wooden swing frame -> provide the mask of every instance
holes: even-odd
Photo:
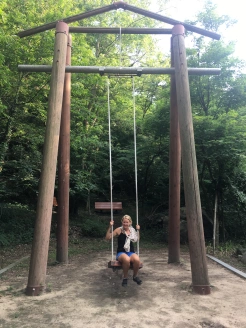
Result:
[[[216,33],[197,27],[136,7],[130,5],[121,0],[114,2],[110,5],[99,8],[36,27],[17,33],[20,38],[56,28],[56,39],[51,79],[51,85],[49,109],[53,114],[48,116],[47,121],[47,130],[49,133],[45,136],[44,151],[43,168],[52,167],[52,170],[42,170],[42,177],[40,181],[40,190],[31,261],[29,271],[28,283],[26,293],[28,295],[36,296],[45,284],[46,269],[47,265],[48,243],[40,243],[40,234],[44,240],[48,240],[50,231],[45,226],[49,226],[51,216],[46,209],[52,210],[52,200],[54,185],[55,168],[57,160],[58,147],[57,136],[59,135],[60,127],[59,121],[61,105],[60,100],[64,94],[66,98],[67,102],[70,107],[70,83],[68,88],[64,88],[65,56],[66,50],[64,46],[69,37],[69,29],[67,23],[77,21],[113,10],[122,9],[130,11],[174,26],[172,33],[174,41],[172,47],[174,55],[174,64],[178,90],[176,95],[176,88],[172,96],[173,103],[177,103],[176,96],[178,96],[179,103],[183,103],[184,110],[180,110],[181,121],[180,130],[183,131],[182,146],[184,149],[188,144],[188,150],[182,160],[183,166],[187,167],[188,179],[185,185],[189,185],[190,181],[197,181],[197,172],[193,173],[190,169],[189,162],[190,152],[193,157],[193,130],[185,131],[186,127],[192,126],[192,120],[187,116],[191,111],[188,90],[189,86],[188,79],[188,72],[185,55],[186,54],[183,40],[185,32],[184,29],[218,40],[220,39],[220,35]],[[193,286],[197,293],[203,294],[208,281],[206,262],[203,255],[205,254],[203,242],[202,229],[199,227],[201,220],[193,223],[195,224],[190,224],[189,233],[192,234],[194,240],[201,241],[200,246],[202,247],[197,247],[198,242],[193,244],[191,255]],[[194,217],[200,218],[201,208],[197,191],[193,188],[189,193],[190,200],[188,204],[200,204],[195,206],[187,205],[187,208]],[[172,239],[176,242],[174,251],[179,255],[177,246],[179,247],[178,239],[175,234],[173,227],[177,221],[172,220],[174,225],[171,227]],[[67,243],[68,237],[66,229],[62,229],[61,245],[57,243],[58,246],[63,249],[64,239]],[[143,32],[144,34],[151,31],[143,28],[139,30],[129,30],[126,32],[138,33]],[[58,216],[67,224],[69,218],[66,214]],[[67,255],[67,246],[63,252],[65,256],[63,259],[65,262]],[[62,192],[69,189],[69,184],[64,188],[65,183],[62,187]],[[179,200],[175,195],[173,202],[175,205]],[[66,210],[68,203],[64,204],[60,201]],[[171,104],[172,110],[176,110],[175,105]],[[179,173],[177,169],[177,177],[179,177]],[[200,185],[195,182],[194,186]],[[169,201],[169,208],[172,207]],[[68,43],[68,48],[72,46]],[[175,260],[170,261],[169,256],[169,263]]]

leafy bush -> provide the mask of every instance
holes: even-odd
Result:
[[[30,210],[26,207],[20,205],[6,204],[0,204],[0,246],[5,246],[19,244],[29,243],[32,241],[34,228],[35,216],[35,212]]]
[[[81,226],[82,234],[83,236],[92,237],[103,237],[106,235],[106,231],[108,224],[108,222],[104,221],[100,221],[96,219],[93,218],[89,219],[89,218],[82,222]]]

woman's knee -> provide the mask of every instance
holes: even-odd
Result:
[[[130,265],[130,259],[128,255],[122,254],[120,255],[118,260],[122,263],[129,263]]]
[[[140,262],[139,256],[137,254],[133,254],[132,256],[131,254],[130,261],[133,262]]]

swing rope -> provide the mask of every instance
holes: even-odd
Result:
[[[134,125],[134,150],[135,168],[135,184],[136,202],[136,222],[137,226],[139,224],[138,217],[138,187],[137,180],[138,182],[137,173],[137,151],[136,132],[136,111],[135,92],[135,85],[134,76],[132,81],[133,95],[133,107]],[[138,232],[137,249],[137,253],[139,256],[139,231]]]
[[[110,176],[110,193],[111,215],[111,223],[113,220],[113,197],[112,174],[112,150],[111,143],[112,145],[111,136],[111,120],[110,97],[110,85],[109,78],[108,76],[107,83],[108,106],[108,122],[109,144],[109,154]],[[133,109],[134,127],[133,125],[134,139],[134,150],[135,172],[135,182],[136,204],[136,224],[138,225],[138,200],[137,167],[137,153],[136,130],[136,113],[135,88],[135,84],[134,77],[132,77]],[[112,236],[111,241],[111,256],[113,262],[114,256],[114,247],[113,232],[114,228],[112,224],[111,228],[111,232]],[[122,63],[121,52],[121,26],[120,28],[120,67]],[[139,231],[137,231],[138,235],[137,246],[137,253],[139,256]]]
[[[111,140],[111,123],[110,104],[110,90],[109,86],[110,84],[109,79],[108,77],[107,84],[108,103],[108,121],[109,139],[109,155],[110,173],[110,196],[111,214],[111,223],[113,220],[113,197],[112,188],[113,190],[112,183],[112,159]],[[113,245],[113,224],[111,227],[112,238],[111,241],[111,252],[112,262],[113,260]]]
[[[120,42],[119,46],[120,56],[120,67],[122,67],[122,50],[121,52],[122,44],[122,39],[121,26],[120,27]]]
[[[110,179],[110,197],[111,217],[111,223],[113,220],[113,195],[112,176],[112,150],[111,143],[112,145],[111,138],[111,120],[110,101],[110,85],[109,78],[108,76],[107,82],[107,86],[108,104],[108,127],[109,133],[109,151]],[[113,232],[114,228],[112,224],[111,228],[111,232],[112,236],[111,241],[111,256],[113,262],[114,254],[114,247]],[[120,67],[121,65],[121,42],[122,44],[121,37],[122,33],[121,32],[121,26],[120,29]]]
[[[134,124],[133,128],[134,136],[134,150],[135,172],[135,182],[136,204],[136,223],[138,226],[139,222],[138,201],[138,185],[137,180],[138,182],[137,171],[137,152],[136,131],[136,110],[135,89],[135,85],[134,76],[133,79],[132,87],[133,99],[133,114]],[[112,175],[112,150],[111,143],[112,145],[111,138],[111,119],[110,98],[110,84],[109,79],[108,77],[107,83],[108,105],[108,122],[109,144],[109,155],[110,177],[110,193],[111,215],[111,223],[113,220],[113,196]],[[112,238],[111,241],[111,252],[112,262],[114,257],[114,252],[113,247],[114,249],[113,236],[113,224],[111,227]],[[139,239],[138,237],[137,243],[137,253],[139,256]],[[138,236],[139,236],[139,230],[138,232]]]

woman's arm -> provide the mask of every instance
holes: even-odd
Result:
[[[110,221],[110,224],[107,230],[105,238],[107,240],[111,240],[112,238],[112,227],[114,223],[114,221]],[[120,228],[116,228],[113,232],[113,237],[118,236],[120,232]]]
[[[138,236],[138,240],[140,240],[140,226],[138,225],[136,225],[136,228]]]

